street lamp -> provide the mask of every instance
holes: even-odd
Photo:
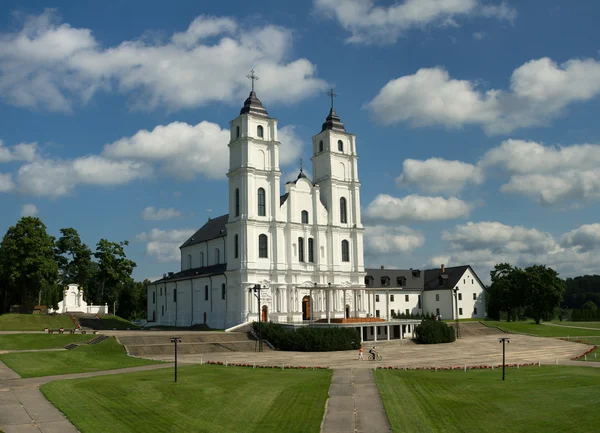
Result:
[[[461,338],[459,323],[459,316],[458,297],[458,287],[457,287],[453,289],[452,289],[454,293],[456,310],[456,338],[459,339]]]
[[[506,364],[505,359],[505,343],[509,343],[511,339],[504,337],[503,338],[499,338],[499,342],[503,344],[503,352],[502,371],[502,379],[504,382],[505,378],[505,368]]]
[[[258,302],[258,334],[259,348],[259,352],[263,351],[262,339],[261,324],[261,290],[263,289],[260,284],[255,284],[254,286],[249,288],[248,290],[250,293],[254,292],[254,296],[257,298]]]
[[[176,384],[177,380],[177,360],[178,360],[177,356],[178,352],[177,348],[177,344],[181,342],[181,338],[177,337],[173,337],[169,340],[174,344],[174,354],[175,358],[174,369],[174,381]]]

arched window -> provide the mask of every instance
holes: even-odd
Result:
[[[223,282],[221,289],[222,289],[222,298],[223,300],[226,299],[226,286]]]
[[[324,148],[324,145],[322,139],[319,143],[319,152],[323,152]]]
[[[308,220],[309,216],[307,211],[305,210],[304,209],[301,213],[301,222],[304,224],[308,224],[309,221]]]
[[[314,263],[314,240],[313,238],[309,238],[308,241],[308,262],[313,263]]]
[[[219,264],[220,262],[220,252],[218,248],[216,248],[215,251],[215,264]]]
[[[236,217],[240,215],[240,195],[239,188],[236,188],[235,193],[235,215]]]
[[[259,234],[259,258],[268,258],[268,246],[267,244],[268,240],[266,235],[265,234],[261,234],[260,236]]]
[[[192,267],[192,255],[190,254],[188,254],[188,269],[191,269]]]
[[[266,214],[266,202],[265,191],[263,188],[259,188],[258,191],[258,215],[261,216],[265,216]]]
[[[237,233],[234,237],[234,258],[238,258],[239,254],[239,237]]]
[[[340,222],[343,223],[347,223],[347,212],[346,199],[343,197],[341,197],[340,200]]]
[[[343,240],[341,245],[342,247],[342,261],[345,262],[349,262],[349,244],[347,240]]]
[[[264,133],[263,126],[259,125],[258,127],[257,125],[257,135],[259,138],[263,138],[264,137]]]
[[[304,262],[304,239],[301,237],[299,237],[298,240],[298,254],[299,260],[300,262]]]
[[[236,138],[239,138],[240,136],[240,126],[236,126]]]
[[[202,252],[200,252],[200,267],[203,267],[204,265],[204,253]]]
[[[344,148],[342,140],[338,140],[338,151],[343,152],[344,150]]]

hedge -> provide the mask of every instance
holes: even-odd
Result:
[[[449,343],[455,341],[456,337],[454,329],[446,324],[447,323],[441,321],[423,320],[420,325],[415,326],[415,334],[417,339],[420,343],[427,344]]]
[[[360,346],[360,336],[357,328],[327,327],[303,327],[296,329],[285,328],[278,324],[261,322],[260,326],[262,338],[267,340],[277,349],[285,351],[316,352],[351,350],[357,350]],[[259,324],[254,321],[253,326],[254,331],[258,333]]]

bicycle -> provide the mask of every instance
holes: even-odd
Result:
[[[382,361],[382,357],[380,353],[379,354],[378,352],[374,354],[372,353],[369,354],[369,361],[375,361],[373,360]]]

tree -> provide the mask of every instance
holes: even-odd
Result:
[[[493,318],[499,319],[499,314],[502,310],[507,313],[507,321],[515,319],[517,310],[524,306],[524,294],[522,289],[523,271],[519,268],[506,263],[502,263],[496,265],[490,273],[492,283],[485,295],[489,297],[488,314]]]
[[[16,225],[9,228],[0,245],[0,279],[3,283],[2,287],[3,311],[7,311],[11,304],[20,304],[25,307],[30,308],[38,302],[38,298],[43,296],[43,301],[48,302],[52,296],[52,291],[55,290],[58,276],[58,266],[55,260],[54,249],[54,238],[46,233],[46,227],[38,217],[22,217]]]
[[[98,277],[100,284],[100,302],[105,303],[117,301],[124,284],[130,281],[133,270],[136,266],[136,263],[126,258],[126,255],[123,247],[128,245],[128,241],[116,242],[110,242],[105,239],[101,239],[98,243],[94,256],[98,261]]]
[[[73,228],[64,228],[59,230],[62,236],[56,241],[56,246],[55,250],[62,286],[66,285],[70,283],[75,283],[87,288],[93,274],[92,257],[92,253],[89,247],[83,243],[77,231]]]
[[[526,303],[534,320],[538,325],[543,318],[552,314],[562,301],[565,288],[565,282],[558,277],[558,273],[551,268],[541,265],[534,265],[524,269],[524,284],[526,299]]]
[[[132,280],[125,283],[119,294],[118,304],[118,308],[117,312],[119,316],[131,320],[137,320],[145,318],[147,313],[147,286],[152,282],[147,279],[142,282],[136,282]]]

